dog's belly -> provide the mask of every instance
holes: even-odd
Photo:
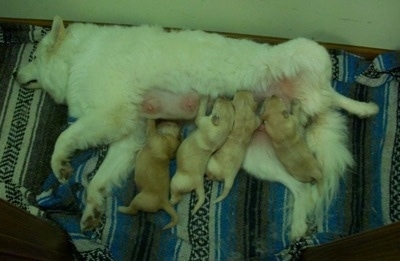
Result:
[[[160,118],[169,119],[192,119],[197,115],[197,111],[199,106],[200,99],[200,95],[194,92],[186,94],[179,94],[159,89],[154,89],[145,93],[144,97],[140,107],[140,114],[142,117],[154,119]]]

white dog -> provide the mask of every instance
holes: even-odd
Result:
[[[198,209],[202,206],[205,200],[204,181],[204,175],[206,171],[207,164],[212,154],[224,143],[232,129],[234,121],[234,108],[231,102],[222,98],[218,98],[215,102],[211,114],[207,116],[206,114],[208,99],[202,98],[197,116],[195,122],[197,127],[182,143],[178,149],[176,158],[177,162],[177,169],[171,181],[171,194],[170,203],[175,204],[181,200],[182,195],[195,190],[198,199],[192,213],[196,213]]]
[[[284,183],[294,194],[293,218],[290,234],[292,238],[306,234],[306,216],[316,212],[323,215],[323,208],[328,207],[339,178],[352,159],[346,147],[346,123],[333,109],[342,108],[361,117],[373,116],[378,110],[375,104],[354,101],[339,94],[331,87],[331,60],[326,50],[313,41],[300,38],[275,46],[260,44],[246,40],[229,39],[219,35],[196,31],[179,31],[167,32],[158,27],[144,26],[137,27],[101,26],[90,24],[71,24],[66,30],[60,17],[55,17],[51,30],[38,44],[35,61],[20,69],[16,77],[19,83],[29,88],[42,88],[50,94],[56,102],[68,104],[70,116],[79,119],[62,133],[56,142],[51,161],[52,169],[60,181],[64,182],[71,175],[70,158],[77,149],[82,150],[102,144],[110,144],[107,156],[88,186],[86,205],[81,221],[81,229],[91,229],[104,211],[105,199],[113,187],[124,181],[133,168],[132,164],[138,151],[145,140],[145,123],[139,114],[144,94],[158,87],[181,95],[196,92],[200,95],[209,95],[213,98],[222,95],[232,95],[239,90],[250,90],[264,98],[276,94],[288,100],[299,99],[302,105],[301,121],[306,121],[311,117],[317,117],[310,131],[308,143],[323,167],[324,181],[330,189],[320,202],[309,203],[310,208],[303,208],[312,193],[302,187],[307,186],[291,177],[284,169],[280,169],[281,176],[270,170],[276,170],[277,160],[269,154],[270,145],[266,137],[256,133],[249,147],[243,166],[250,173],[263,179]]]
[[[252,93],[248,91],[239,91],[234,96],[232,103],[235,110],[235,118],[233,128],[226,141],[212,156],[209,161],[207,167],[207,177],[212,180],[224,181],[224,188],[221,194],[213,203],[221,202],[229,193],[234,183],[235,178],[241,167],[249,143],[253,132],[260,126],[261,120],[256,114],[257,104],[254,100]]]

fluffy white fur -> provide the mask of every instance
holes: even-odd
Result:
[[[132,163],[145,138],[144,120],[138,114],[143,95],[148,90],[159,88],[181,94],[193,92],[214,97],[222,95],[232,95],[239,90],[250,90],[264,97],[276,94],[289,100],[298,99],[302,105],[301,120],[305,122],[311,117],[317,117],[307,135],[308,144],[323,167],[325,194],[321,199],[317,197],[313,188],[296,180],[285,171],[271,152],[271,147],[265,134],[255,133],[243,165],[249,173],[262,179],[280,182],[287,186],[294,194],[293,216],[290,233],[292,239],[304,235],[307,229],[306,218],[316,216],[319,222],[334,193],[339,178],[353,160],[346,146],[346,127],[344,118],[333,109],[342,108],[363,118],[372,115],[378,111],[377,105],[354,101],[338,94],[331,88],[331,60],[326,50],[313,41],[300,38],[275,46],[260,44],[246,40],[238,40],[198,31],[181,31],[165,32],[160,27],[142,26],[138,27],[100,26],[89,24],[72,24],[66,30],[60,17],[55,17],[51,30],[38,45],[36,59],[18,72],[17,79],[22,85],[33,88],[44,88],[57,102],[68,104],[70,116],[79,119],[59,136],[55,146],[51,162],[52,169],[62,183],[72,174],[69,160],[76,149],[85,149],[102,144],[110,144],[108,153],[103,163],[88,186],[86,207],[81,220],[81,229],[92,229],[104,210],[105,198],[110,192],[112,187],[121,183],[133,169]]]

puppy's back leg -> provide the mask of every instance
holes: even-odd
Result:
[[[196,188],[195,191],[197,195],[197,201],[195,206],[192,212],[194,214],[199,210],[204,203],[205,201],[205,191],[203,182],[203,178],[202,181]]]
[[[133,204],[128,205],[130,206],[122,206],[118,207],[118,211],[125,214],[129,214],[136,215],[138,213],[138,209],[136,209],[133,205]]]
[[[227,197],[230,191],[233,186],[236,175],[235,173],[234,175],[230,175],[225,179],[223,191],[220,196],[216,198],[216,200],[212,203],[215,204],[221,201]]]
[[[146,196],[141,192],[140,192],[130,201],[132,202],[128,205],[130,206],[122,206],[118,207],[118,211],[122,213],[128,214],[135,215],[141,210],[144,211],[145,207],[142,206],[145,205],[146,205]]]
[[[169,214],[171,218],[171,222],[164,226],[163,229],[163,230],[168,229],[173,227],[179,222],[179,218],[177,213],[173,206],[166,200],[163,207],[165,211]]]

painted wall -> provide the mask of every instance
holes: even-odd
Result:
[[[311,38],[321,42],[336,43],[396,50],[400,50],[400,0],[0,0],[0,17],[39,19],[52,19],[56,13],[66,20],[126,24],[157,24],[168,27],[198,29],[225,32],[241,33],[286,38],[292,38],[300,36]]]

